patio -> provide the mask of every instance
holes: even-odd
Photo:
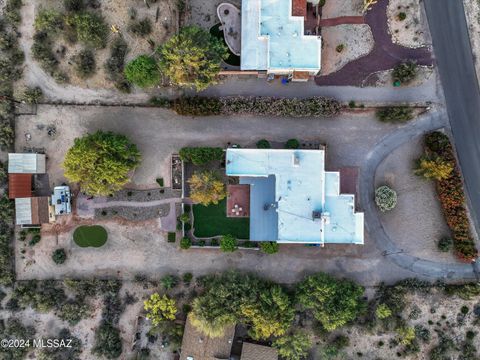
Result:
[[[245,184],[241,185],[227,185],[227,217],[249,217],[250,203],[250,185]]]

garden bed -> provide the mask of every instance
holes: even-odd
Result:
[[[477,258],[478,252],[471,231],[470,221],[467,212],[462,178],[455,155],[453,147],[447,135],[439,132],[434,132],[426,135],[425,140],[425,144],[427,153],[437,156],[454,166],[453,170],[448,178],[436,182],[437,191],[447,223],[452,233],[454,241],[454,248],[457,255],[461,260],[469,262]]]
[[[107,202],[116,201],[123,201],[146,202],[167,199],[174,198],[178,198],[181,196],[181,192],[177,190],[173,190],[170,188],[164,188],[160,189],[156,188],[158,189],[140,190],[126,189],[116,192],[113,196],[107,197]]]
[[[204,206],[202,205],[193,205],[194,231],[194,236],[198,238],[207,238],[230,234],[239,239],[249,239],[249,218],[228,218],[226,215],[226,198],[215,205]]]
[[[170,210],[170,206],[168,203],[155,206],[145,207],[121,207],[123,206],[105,208],[101,209],[95,209],[94,219],[101,219],[122,218],[129,221],[142,221],[168,216]]]

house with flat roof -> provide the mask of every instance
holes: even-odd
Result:
[[[242,0],[241,15],[241,70],[256,70],[276,74],[293,74],[293,79],[303,80],[318,73],[321,67],[321,36],[313,35],[316,31],[307,25],[311,23],[317,24],[317,15],[311,15],[318,11],[318,5],[313,5],[314,1],[298,0]]]
[[[239,177],[239,185],[248,185],[249,196],[248,209],[244,211],[250,215],[250,241],[276,241],[280,243],[317,244],[322,245],[331,243],[344,244],[364,244],[364,215],[355,211],[355,195],[340,193],[340,172],[325,171],[325,150],[281,149],[245,149],[231,148],[226,151],[226,172],[228,176]],[[233,209],[227,208],[227,215]],[[237,198],[241,199],[242,195],[236,194]],[[240,205],[236,206],[235,215]]]

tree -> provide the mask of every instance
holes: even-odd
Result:
[[[297,296],[298,302],[306,308],[311,310],[314,316],[327,331],[332,331],[342,326],[355,319],[364,305],[361,299],[364,291],[363,287],[349,280],[338,280],[325,273],[319,273],[314,275],[306,277],[297,287]]]
[[[147,313],[147,318],[152,322],[153,326],[157,326],[166,321],[171,321],[175,320],[175,316],[177,312],[176,304],[174,299],[171,299],[166,295],[161,296],[157,293],[153,293],[149,299],[144,301],[144,308]]]
[[[188,26],[181,29],[179,33],[171,38],[156,50],[160,57],[159,66],[162,73],[167,76],[174,85],[185,87],[192,87],[199,91],[203,90],[216,82],[216,78],[220,70],[220,63],[228,57],[228,50],[221,40],[213,36],[208,32],[197,26]]]
[[[300,142],[296,139],[290,139],[286,142],[285,147],[287,149],[298,149],[300,146]]]
[[[233,252],[238,249],[237,248],[237,241],[235,237],[229,234],[222,236],[222,237],[220,241],[220,247],[223,252]]]
[[[180,248],[183,249],[189,249],[191,247],[192,243],[191,239],[187,237],[183,237],[180,242]]]
[[[265,139],[261,139],[256,143],[256,147],[259,149],[267,149],[271,148],[271,145],[269,141]]]
[[[378,305],[375,311],[375,314],[378,319],[385,319],[391,316],[392,314],[392,312],[389,307],[385,304],[381,304],[379,305]]]
[[[199,203],[206,206],[212,203],[217,204],[226,197],[226,192],[224,183],[214,171],[207,170],[202,172],[195,172],[192,176],[188,181],[190,188],[190,197],[195,203]]]
[[[380,211],[384,212],[392,210],[396,206],[397,202],[397,193],[392,189],[385,185],[377,188],[375,192],[375,202],[378,207]]]
[[[410,61],[406,61],[397,65],[393,70],[392,75],[394,82],[407,83],[411,81],[416,77],[417,71],[417,66],[414,62]]]
[[[377,110],[376,115],[379,120],[383,122],[405,122],[411,120],[413,117],[413,112],[411,108],[404,106],[399,106],[395,107],[388,107]]]
[[[310,337],[307,333],[300,331],[296,331],[291,334],[283,336],[277,339],[273,342],[273,346],[278,350],[278,355],[286,360],[298,360],[305,359],[308,355],[308,353],[312,346],[312,341]]]
[[[108,195],[121,189],[129,180],[129,173],[140,163],[140,154],[136,146],[129,141],[127,137],[109,132],[98,131],[93,134],[88,134],[84,137],[75,139],[74,144],[68,151],[63,164],[65,171],[65,175],[68,180],[79,183],[83,191],[89,195],[102,196]]]
[[[55,250],[52,255],[52,260],[57,264],[63,264],[67,258],[67,256],[65,250],[62,248]]]
[[[150,56],[146,55],[140,55],[135,59],[131,61],[126,65],[124,70],[124,74],[127,80],[136,85],[140,87],[145,88],[150,87],[156,85],[160,82],[160,72],[157,64],[154,59]]]
[[[273,254],[278,252],[279,246],[277,242],[272,242],[266,241],[260,243],[260,248],[264,253],[269,254]]]
[[[414,172],[415,174],[423,177],[429,179],[440,180],[447,179],[452,173],[454,169],[453,164],[445,160],[438,156],[434,155],[425,155],[417,160],[417,166]]]
[[[105,48],[108,32],[108,27],[103,18],[103,17],[94,13],[84,12],[80,14],[76,14],[72,16],[67,19],[67,23],[75,27],[77,36],[79,40],[87,45],[90,45],[97,48]]]

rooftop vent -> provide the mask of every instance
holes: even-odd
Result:
[[[312,214],[312,218],[315,219],[320,219],[322,218],[322,214],[321,211],[313,211]]]
[[[300,159],[298,155],[299,154],[293,154],[293,165],[294,167],[298,167],[300,164]]]

